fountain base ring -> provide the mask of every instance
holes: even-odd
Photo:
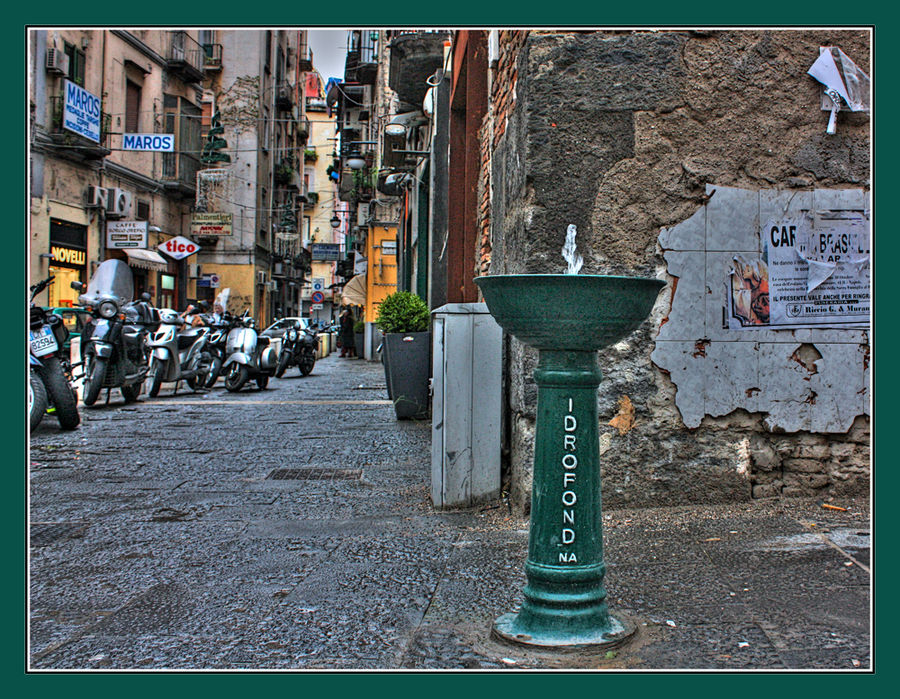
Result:
[[[609,616],[609,624],[604,627],[582,632],[568,633],[566,631],[542,629],[538,630],[523,629],[519,623],[519,615],[515,613],[508,613],[499,617],[494,623],[491,634],[495,639],[505,643],[542,649],[565,650],[607,651],[621,646],[633,637],[637,629],[636,624],[625,615]]]

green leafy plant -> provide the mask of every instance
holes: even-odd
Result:
[[[306,149],[304,152],[304,161],[315,162],[318,158],[318,154],[315,149]]]
[[[428,330],[430,318],[429,308],[422,299],[413,293],[405,291],[399,291],[387,296],[379,306],[375,323],[383,333],[398,333],[421,332]]]
[[[354,333],[363,333],[365,329],[365,324],[363,320],[358,320],[353,324],[353,329]]]

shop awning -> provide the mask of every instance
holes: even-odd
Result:
[[[345,284],[341,294],[341,303],[348,305],[359,305],[364,306],[366,303],[366,274],[353,276],[350,281]]]
[[[144,249],[130,249],[126,248],[124,251],[128,257],[129,265],[140,268],[165,272],[168,268],[168,264],[164,257],[153,251]]]

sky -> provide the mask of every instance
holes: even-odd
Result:
[[[347,30],[339,29],[322,29],[318,30],[308,30],[309,44],[313,54],[313,66],[321,75],[325,83],[332,77],[343,80],[346,55]]]

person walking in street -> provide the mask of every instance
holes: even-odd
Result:
[[[345,308],[341,314],[340,321],[341,357],[355,358],[356,354],[355,346],[354,327],[354,320],[349,308]]]

